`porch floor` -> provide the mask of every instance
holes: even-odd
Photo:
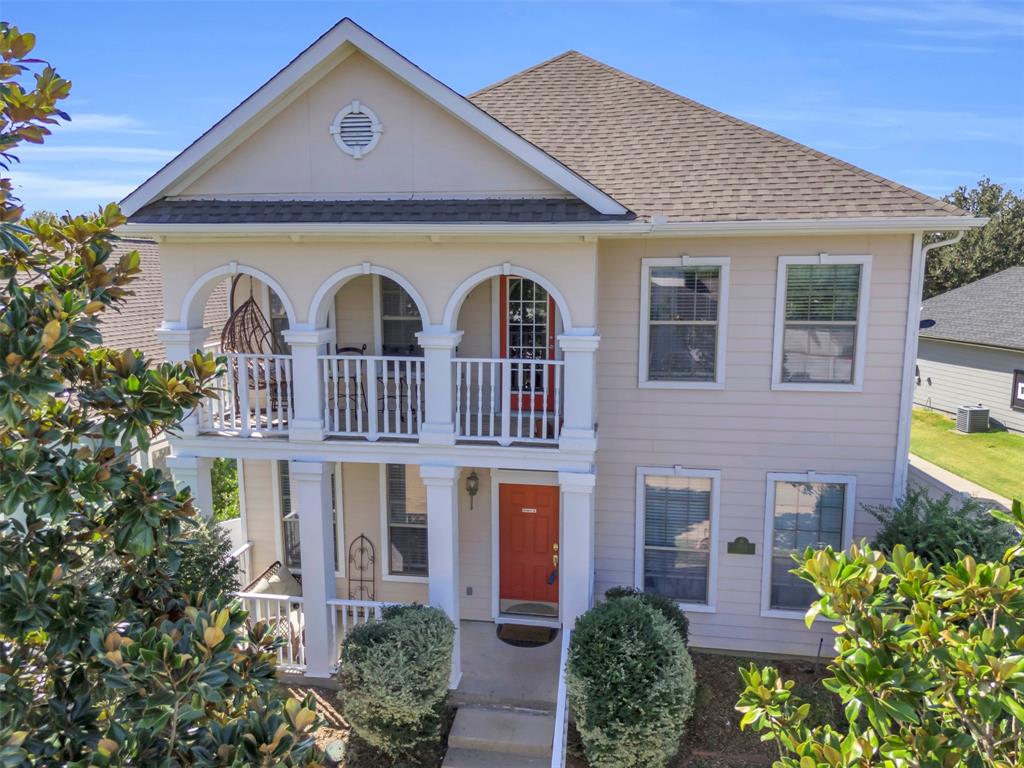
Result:
[[[504,642],[496,636],[497,626],[492,622],[463,620],[460,624],[462,677],[457,689],[452,694],[453,703],[527,708],[553,711],[557,693],[561,644],[560,635],[546,645],[533,648],[515,647]]]

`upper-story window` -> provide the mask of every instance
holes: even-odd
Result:
[[[804,389],[858,391],[862,388],[871,261],[870,256],[836,256],[822,254],[812,257],[781,257],[779,263],[773,367],[773,387],[777,389]]]
[[[729,258],[685,258],[644,258],[642,265],[640,352],[640,387],[719,388],[724,386],[725,352]]]
[[[762,611],[764,615],[802,616],[818,596],[814,587],[790,572],[796,567],[793,556],[800,556],[807,547],[818,549],[829,547],[838,550],[845,548],[851,540],[856,477],[832,475],[769,473],[768,477],[763,564]]]
[[[414,356],[419,354],[419,348],[415,334],[423,329],[419,311],[415,302],[403,287],[389,277],[379,276],[380,292],[381,353],[385,355],[398,356]]]

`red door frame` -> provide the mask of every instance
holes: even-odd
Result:
[[[524,602],[538,602],[559,603],[559,588],[558,567],[560,519],[560,490],[558,486],[509,483],[499,483],[498,494],[498,548],[499,600],[520,600]],[[553,571],[556,578],[550,579]]]
[[[500,279],[500,356],[504,359],[510,359],[508,345],[509,336],[508,323],[509,316],[508,293],[508,276],[502,275]],[[554,366],[548,366],[547,372],[546,393],[533,396],[532,408],[539,411],[554,411]],[[548,307],[546,327],[547,345],[547,360],[555,360],[555,339],[554,335],[555,303],[551,293],[544,289],[548,296]],[[529,397],[514,390],[511,394],[511,407],[515,410],[528,410],[531,405]],[[529,278],[517,278],[525,281]]]

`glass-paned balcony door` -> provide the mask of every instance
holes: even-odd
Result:
[[[544,411],[554,410],[554,370],[551,366],[535,365],[529,361],[553,360],[555,356],[555,302],[544,287],[529,279],[513,276],[502,276],[500,288],[501,320],[501,357],[513,361],[511,368],[511,407],[516,410],[534,409]]]

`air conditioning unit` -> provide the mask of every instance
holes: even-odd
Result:
[[[989,409],[979,404],[974,406],[970,405],[962,406],[958,408],[956,421],[956,429],[961,432],[965,433],[986,432],[989,430]]]

